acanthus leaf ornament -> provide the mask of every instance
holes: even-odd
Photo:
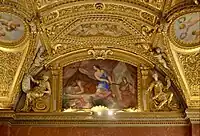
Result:
[[[191,96],[198,97],[200,96],[200,79],[199,81],[200,75],[200,52],[198,51],[199,52],[189,54],[177,53],[178,57],[179,60],[181,65],[182,65],[184,74],[187,79],[187,82],[190,90]]]
[[[107,59],[108,55],[112,55],[113,53],[113,51],[109,49],[105,48],[96,48],[88,50],[88,55],[93,55],[93,58],[96,59],[100,59],[104,60]]]

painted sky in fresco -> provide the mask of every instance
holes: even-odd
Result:
[[[24,34],[24,25],[22,21],[17,17],[11,14],[5,13],[0,13],[0,41],[3,42],[14,42],[20,40]]]
[[[175,30],[175,34],[178,40],[182,41],[180,42],[191,43],[195,43],[200,42],[200,12],[196,12],[198,13],[192,13],[184,15],[175,20],[174,28]]]

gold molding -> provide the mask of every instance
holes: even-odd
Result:
[[[63,68],[68,65],[79,61],[95,59],[93,56],[88,55],[88,50],[86,49],[68,53],[63,56],[59,56],[59,58],[56,58],[51,61],[49,61],[49,64],[47,63],[46,67],[52,67],[51,70],[52,72],[50,73],[56,73],[54,72],[55,70],[57,71],[55,77],[53,74],[53,80],[52,78],[53,87],[52,85],[53,91],[53,93],[56,93],[57,103],[56,109],[57,111],[61,111],[62,107],[62,94],[63,78],[62,80],[63,72]],[[138,99],[138,110],[142,110],[142,108],[141,108],[143,104],[141,96],[141,83],[140,66],[141,64],[151,67],[153,67],[153,64],[134,54],[117,49],[112,49],[113,54],[107,54],[106,59],[116,60],[130,64],[137,67],[137,73],[138,77],[137,81]],[[105,46],[104,49],[106,49]]]
[[[34,125],[38,126],[43,125],[47,125],[45,126],[52,125],[67,126],[75,125],[81,127],[97,127],[101,125],[108,127],[112,127],[116,126],[125,127],[130,126],[128,127],[145,126],[153,126],[157,127],[164,126],[188,126],[189,124],[188,120],[189,119],[185,118],[185,114],[180,112],[161,112],[157,113],[151,112],[138,112],[120,113],[116,115],[110,116],[100,116],[93,114],[89,112],[71,113],[15,113],[12,111],[3,111],[5,112],[0,112],[0,118],[5,117],[6,117],[12,126],[17,125]]]
[[[187,117],[189,118],[192,124],[200,124],[200,110],[198,109],[194,110],[193,108],[192,110],[188,109],[189,110],[186,110]]]

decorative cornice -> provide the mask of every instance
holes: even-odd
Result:
[[[190,109],[186,110],[187,117],[189,118],[191,123],[194,124],[200,124],[200,109]]]
[[[5,112],[0,112],[0,118],[6,120],[11,123],[11,125],[47,125],[72,126],[72,125],[79,126],[90,127],[94,126],[97,127],[102,125],[108,127],[116,126],[125,127],[130,126],[128,127],[139,126],[167,126],[171,125],[176,126],[185,126],[189,124],[188,120],[189,119],[185,118],[185,114],[180,112],[161,112],[157,113],[153,112],[139,112],[121,113],[111,116],[100,116],[93,114],[92,116],[90,112],[68,113],[19,113],[15,113],[12,111],[3,111]]]

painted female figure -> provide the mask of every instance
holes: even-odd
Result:
[[[107,74],[104,70],[100,69],[100,67],[95,65],[94,67],[93,65],[94,70],[96,70],[96,72],[94,74],[95,78],[99,81],[97,87],[95,88],[97,88],[94,99],[92,96],[91,98],[94,106],[96,105],[100,105],[105,106],[111,108],[115,107],[116,106],[116,102],[114,101],[110,87],[110,84],[112,84],[111,77],[107,75]]]
[[[100,69],[100,67],[95,65],[94,67],[93,65],[94,70],[96,70],[96,72],[94,74],[95,78],[99,81],[97,87],[96,95],[100,97],[106,97],[111,94],[109,83],[110,85],[112,82],[110,76],[108,76],[106,72],[104,70]]]

